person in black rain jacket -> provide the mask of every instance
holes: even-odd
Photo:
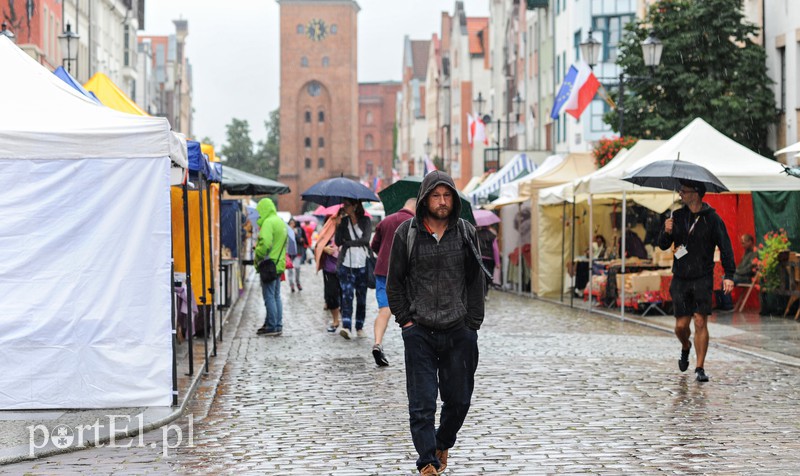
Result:
[[[690,338],[691,334],[690,324],[693,317],[695,326],[696,380],[700,382],[709,381],[703,368],[709,340],[707,318],[711,311],[713,288],[714,258],[715,248],[719,246],[721,262],[724,270],[723,291],[727,294],[732,291],[735,265],[731,243],[724,223],[714,209],[702,201],[706,188],[701,182],[681,181],[680,196],[684,206],[673,213],[672,217],[666,220],[658,241],[659,246],[663,251],[674,245],[673,279],[670,288],[676,321],[675,333],[682,345],[679,368],[683,372],[689,367]]]

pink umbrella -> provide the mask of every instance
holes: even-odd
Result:
[[[473,210],[473,215],[475,219],[476,226],[481,227],[487,226],[498,223],[502,220],[496,215],[492,212],[488,210],[476,209],[478,210]]]
[[[317,213],[316,209],[314,213],[316,215],[327,216],[331,216],[336,214],[342,206],[342,204],[336,204],[323,209],[321,213]],[[369,217],[372,217],[369,213],[365,211],[365,215]]]
[[[318,221],[316,217],[312,215],[305,214],[303,215],[298,215],[293,217],[295,221],[300,222],[306,222],[317,223],[317,220]]]
[[[326,207],[320,205],[312,212],[311,213],[312,215],[321,216],[326,216],[325,213]]]

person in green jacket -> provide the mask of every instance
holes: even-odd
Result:
[[[285,222],[277,215],[276,206],[270,198],[264,198],[256,205],[259,216],[257,223],[260,229],[255,248],[255,261],[256,265],[268,256],[276,264],[277,278],[265,283],[262,278],[262,293],[266,308],[266,317],[263,326],[257,330],[257,334],[268,336],[280,336],[282,332],[282,306],[280,292],[280,277],[286,266],[285,260],[288,235]]]

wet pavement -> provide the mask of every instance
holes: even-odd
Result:
[[[679,345],[675,337],[662,330],[510,294],[491,293],[486,319],[479,336],[480,358],[472,409],[452,451],[446,475],[577,473],[627,474],[665,472],[681,474],[720,473],[795,473],[800,466],[800,424],[796,410],[800,395],[800,370],[715,344],[708,353],[706,369],[712,380],[704,385],[694,381],[691,371],[681,374],[677,368]],[[303,292],[291,293],[284,284],[284,336],[274,337],[255,336],[265,310],[257,284],[251,276],[238,330],[229,329],[223,355],[214,361],[188,410],[166,433],[161,428],[111,447],[96,448],[0,467],[0,474],[266,474],[415,475],[415,455],[408,429],[400,329],[391,323],[384,343],[390,367],[376,368],[370,352],[372,329],[376,307],[372,290],[368,294],[368,338],[348,340],[325,332],[327,313],[322,308],[322,279],[305,270]],[[758,333],[721,323],[711,341],[756,340]],[[652,318],[651,325],[670,326],[670,318]]]

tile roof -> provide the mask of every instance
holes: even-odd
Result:
[[[471,55],[482,55],[486,53],[484,45],[488,35],[489,19],[486,17],[467,17],[467,32],[469,40],[469,51]],[[484,42],[481,41],[481,37],[477,34],[485,29],[483,34]]]

